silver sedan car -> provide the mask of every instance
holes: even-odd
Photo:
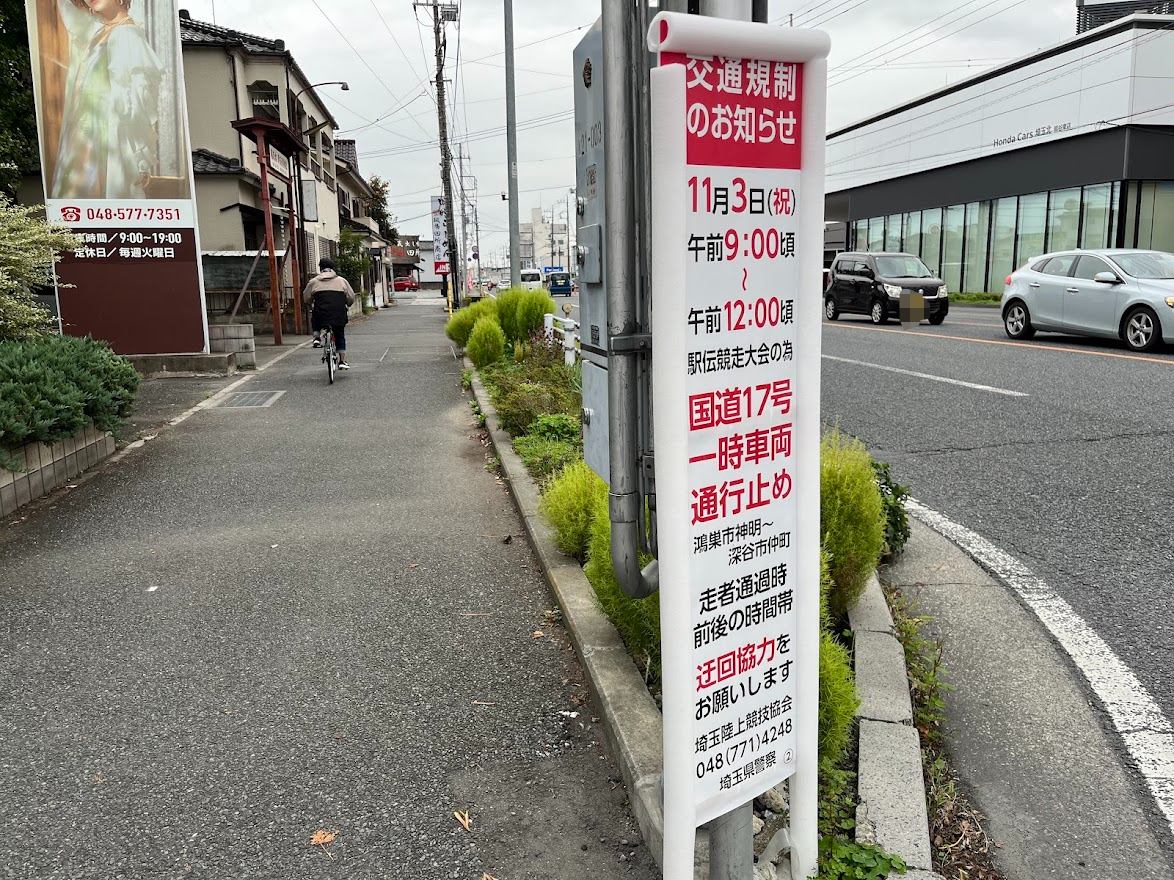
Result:
[[[1008,277],[1000,305],[1006,334],[1016,340],[1031,339],[1038,330],[1123,340],[1131,350],[1149,351],[1163,343],[1174,344],[1174,254],[1159,251],[1109,249],[1064,251],[1040,256]]]

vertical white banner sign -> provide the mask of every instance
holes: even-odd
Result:
[[[695,829],[798,773],[813,791],[818,710],[820,287],[823,246],[823,137],[828,37],[821,33],[666,13],[656,16],[649,37],[660,63],[653,73],[653,372],[664,678],[665,878],[692,878]],[[793,813],[805,812],[792,791]]]
[[[434,273],[438,275],[446,275],[450,274],[449,253],[447,234],[447,218],[444,198],[440,196],[433,196],[432,201],[432,213],[434,248]]]

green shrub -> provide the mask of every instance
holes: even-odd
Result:
[[[562,412],[538,416],[529,428],[528,435],[553,440],[558,440],[576,442],[580,440],[582,431],[581,424],[578,418]]]
[[[501,359],[505,349],[505,338],[502,329],[493,317],[486,315],[479,318],[476,322],[465,346],[468,355],[474,366],[480,369]]]
[[[15,204],[7,194],[0,194],[0,341],[16,341],[34,339],[51,333],[55,324],[49,312],[41,306],[30,291],[53,283],[55,263],[61,253],[81,245],[81,238],[63,227],[49,225],[40,215],[43,211],[43,206]],[[9,164],[0,171],[14,170]],[[0,138],[8,136],[6,131]]]
[[[829,553],[833,585],[829,597],[829,609],[834,622],[841,622],[862,593],[868,577],[878,564],[884,547],[884,525],[880,490],[877,485],[870,455],[860,442],[834,430],[826,434],[821,444],[821,529],[824,545]]]
[[[608,489],[606,483],[580,458],[567,465],[547,485],[540,500],[539,509],[556,531],[556,545],[560,551],[581,561],[586,559],[590,538],[593,517],[601,510],[606,510]]]
[[[910,535],[910,530],[904,503],[909,494],[908,488],[895,482],[891,476],[889,463],[872,462],[881,496],[884,519],[885,557],[894,556],[902,551]]]
[[[556,313],[556,306],[552,296],[546,290],[526,290],[518,302],[515,319],[517,335],[510,337],[513,342],[520,342],[537,335],[543,335],[544,327],[544,315]]]
[[[531,337],[543,333],[544,314],[552,314],[556,311],[554,300],[546,290],[531,290],[520,288],[509,288],[497,296],[497,308],[499,320],[509,342],[516,345],[527,342]]]
[[[445,331],[448,338],[461,348],[466,347],[469,338],[478,319],[487,315],[496,317],[496,300],[489,298],[485,298],[472,305],[462,308],[455,312],[446,324]]]
[[[819,649],[819,720],[818,751],[819,759],[839,763],[851,740],[856,709],[858,705],[850,655],[846,647],[840,643],[832,633],[825,629],[821,629]]]
[[[507,432],[516,437],[528,432],[537,419],[542,416],[562,413],[572,417],[577,416],[581,408],[580,398],[568,388],[542,382],[522,381],[503,393],[495,403],[502,426]]]
[[[114,431],[130,411],[139,382],[138,374],[127,360],[113,353],[107,345],[89,338],[53,337],[32,340],[0,342],[0,450],[12,450],[32,441],[53,444],[74,435],[89,423],[104,431]],[[0,465],[12,463],[0,452]]]
[[[530,434],[514,438],[512,442],[515,450],[534,479],[540,483],[578,458],[582,455],[582,445],[576,441],[544,437]]]
[[[496,300],[498,318],[507,339],[513,342],[520,341],[526,337],[518,334],[518,310],[524,296],[527,291],[522,288],[508,288],[498,294]]]
[[[611,526],[608,509],[608,497],[605,491],[594,498],[587,563],[583,571],[591,583],[602,610],[616,628],[631,655],[644,665],[649,689],[654,693],[658,690],[661,674],[660,617],[660,598],[657,594],[645,599],[632,599],[624,593],[614,574],[611,558]],[[646,564],[650,560],[641,558],[640,565]]]

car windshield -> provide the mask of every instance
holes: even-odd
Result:
[[[1162,252],[1143,252],[1130,254],[1116,254],[1111,257],[1127,275],[1140,279],[1174,279],[1174,254]]]
[[[922,261],[916,257],[905,255],[897,256],[876,256],[878,274],[883,277],[898,278],[930,278],[934,277]]]

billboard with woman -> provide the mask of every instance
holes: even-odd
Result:
[[[181,41],[175,0],[26,0],[28,18],[48,219],[73,227],[87,245],[64,257],[57,271],[67,286],[58,291],[64,331],[106,338],[123,354],[206,351],[206,333],[183,78]]]

